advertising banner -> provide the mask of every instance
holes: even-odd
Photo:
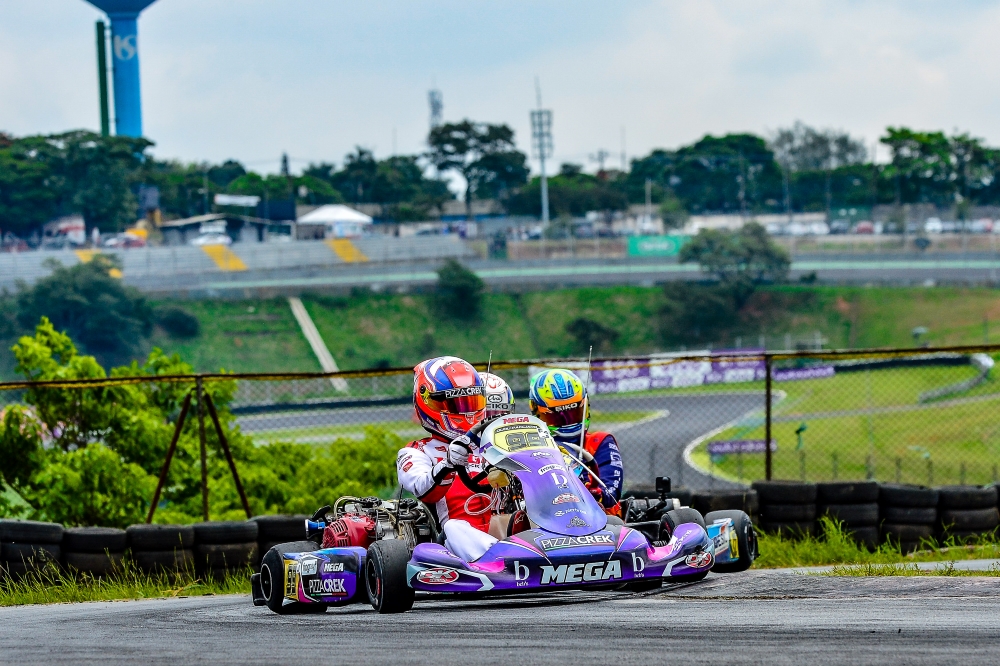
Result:
[[[712,353],[710,358],[703,360],[672,361],[669,357],[655,357],[625,360],[614,360],[594,362],[589,385],[593,394],[603,394],[644,391],[657,389],[764,381],[766,374],[764,359],[752,357],[764,351],[759,349],[738,350],[720,350]],[[829,365],[803,368],[773,369],[772,380],[778,382],[833,377],[835,368]],[[566,367],[575,371],[586,381],[586,364],[568,363]]]
[[[632,236],[628,238],[628,256],[655,257],[677,256],[682,246],[689,240],[691,236],[675,235],[665,235],[661,236]]]

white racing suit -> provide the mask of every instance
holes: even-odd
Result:
[[[430,437],[412,442],[397,453],[397,471],[399,482],[403,488],[424,502],[436,515],[446,537],[445,546],[454,554],[467,562],[472,562],[480,558],[497,540],[488,534],[491,515],[491,497],[468,488],[448,462],[448,443]],[[470,478],[483,471],[483,460],[478,456],[470,454],[467,468]]]

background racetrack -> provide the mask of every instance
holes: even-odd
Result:
[[[658,475],[670,476],[675,486],[696,489],[731,487],[737,484],[713,478],[684,463],[681,452],[690,442],[755,410],[763,410],[764,392],[748,390],[716,393],[605,395],[595,396],[591,404],[612,424],[608,428],[620,444],[627,485],[638,483],[651,484]],[[287,440],[308,442],[327,441],[352,431],[359,434],[363,424],[383,424],[407,440],[424,436],[418,425],[412,422],[412,407],[407,404],[361,408],[312,410],[239,415],[237,421],[242,431],[252,435],[258,443]],[[616,423],[615,413],[644,414],[644,418]],[[518,402],[518,411],[527,412],[525,399]],[[595,422],[592,430],[602,429],[600,422]],[[318,434],[318,428],[326,428],[326,436]]]
[[[834,578],[773,571],[754,571],[726,576],[712,576],[700,583],[666,587],[654,593],[576,592],[461,601],[440,599],[418,600],[413,611],[397,616],[379,616],[363,603],[319,615],[281,616],[251,605],[247,597],[219,597],[0,608],[0,654],[4,663],[230,663],[281,664],[299,663],[458,664],[466,666],[501,663],[533,664],[792,663],[996,663],[1000,657],[1000,628],[995,619],[1000,606],[1000,578]]]

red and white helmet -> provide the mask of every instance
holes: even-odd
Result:
[[[466,433],[484,419],[486,400],[484,384],[479,374],[471,364],[457,357],[443,356],[424,361],[414,368],[414,388],[413,399],[415,412],[423,428],[433,435],[437,435],[449,441]]]
[[[492,373],[480,373],[485,388],[486,404],[486,409],[485,419],[489,420],[512,413],[514,408],[514,397],[511,389],[504,379]]]

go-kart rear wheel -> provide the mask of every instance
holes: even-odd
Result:
[[[410,558],[410,553],[405,541],[394,539],[377,541],[369,547],[365,570],[365,579],[369,600],[374,609],[380,613],[401,613],[412,609],[415,595],[414,589],[407,584],[407,564]]]
[[[694,523],[700,526],[702,529],[706,529],[706,523],[700,512],[692,508],[686,507],[665,512],[661,521],[661,538],[669,538],[669,535],[673,535],[679,525],[686,523]]]
[[[737,536],[738,550],[738,561],[726,563],[718,563],[713,566],[712,571],[718,573],[726,573],[739,572],[748,570],[758,555],[757,537],[752,523],[749,517],[745,512],[737,510],[726,510],[707,513],[705,517],[706,522],[710,523],[726,518],[731,519]]]
[[[282,555],[286,553],[303,552],[311,552],[317,549],[316,543],[308,542],[291,542],[276,545],[266,553],[261,563],[259,585],[267,606],[272,611],[279,614],[314,613],[325,613],[328,608],[327,604],[293,602],[285,604],[285,595],[286,573],[284,560]]]

